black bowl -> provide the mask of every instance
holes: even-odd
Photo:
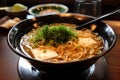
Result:
[[[26,5],[25,8],[23,10],[17,11],[12,11],[11,8],[13,7],[9,7],[9,8],[4,11],[6,11],[6,15],[10,17],[11,18],[19,17],[21,19],[25,19],[27,15],[27,13],[28,7]]]
[[[9,47],[10,47],[12,51],[21,57],[22,57],[29,61],[31,64],[33,66],[39,70],[46,72],[53,72],[51,73],[58,72],[62,72],[77,71],[82,72],[89,68],[91,66],[100,58],[110,51],[114,45],[116,41],[116,35],[113,29],[108,25],[102,22],[97,22],[95,23],[97,26],[95,30],[93,31],[96,32],[103,38],[104,42],[104,47],[101,54],[91,58],[83,60],[70,62],[60,63],[51,63],[47,62],[39,61],[35,59],[31,58],[24,54],[20,47],[20,43],[21,37],[33,29],[34,25],[34,24],[41,25],[47,23],[64,23],[62,22],[67,23],[72,23],[78,25],[80,25],[84,23],[93,19],[95,18],[88,16],[79,14],[69,13],[64,13],[62,14],[50,15],[46,16],[36,17],[37,18],[23,20],[23,21],[16,25],[9,31],[8,35],[8,39],[7,39]],[[88,26],[87,28],[89,29],[90,27]]]

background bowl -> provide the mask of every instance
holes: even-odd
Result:
[[[6,10],[7,17],[8,16],[11,18],[19,17],[21,19],[26,19],[28,8],[28,7],[22,4],[18,3],[15,4],[7,9]]]
[[[53,14],[64,13],[68,12],[68,7],[62,4],[50,3],[46,4],[44,4],[36,5],[30,8],[29,7],[28,13],[29,11],[29,14],[36,16],[41,16]]]
[[[104,42],[104,47],[101,54],[91,58],[83,60],[70,62],[60,63],[51,63],[47,62],[39,61],[35,59],[31,58],[24,54],[20,47],[20,43],[21,37],[33,29],[34,25],[34,24],[41,25],[47,23],[72,23],[78,25],[80,25],[84,23],[93,19],[95,18],[89,16],[77,14],[69,13],[63,13],[65,14],[60,14],[52,15],[37,17],[36,18],[23,20],[23,21],[16,25],[9,31],[8,35],[8,39],[7,39],[9,47],[13,50],[12,51],[21,57],[25,58],[27,60],[35,67],[39,70],[46,72],[53,72],[51,73],[57,72],[61,72],[66,71],[64,72],[75,71],[83,72],[84,71],[94,64],[99,58],[103,56],[111,50],[114,45],[116,41],[116,35],[113,29],[108,25],[102,22],[99,22],[95,23],[97,26],[95,30],[93,31],[96,32],[103,38]],[[88,26],[87,28],[89,29],[90,27]]]

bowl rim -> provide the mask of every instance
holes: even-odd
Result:
[[[65,10],[66,11],[60,13],[64,13],[68,12],[69,8],[65,5],[64,4],[52,3],[47,3],[43,4],[40,4],[33,6],[28,9],[28,13],[35,16],[42,16],[37,14],[32,13],[32,10],[36,8],[37,7],[52,6],[58,6],[64,8]]]
[[[6,12],[13,13],[17,13],[25,11],[29,10],[28,9],[28,7],[27,6],[23,7],[25,8],[19,11],[11,11],[12,6],[9,6],[11,7],[7,7],[9,8],[5,10]]]

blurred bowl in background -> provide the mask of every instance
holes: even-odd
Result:
[[[6,10],[7,17],[8,16],[11,18],[19,17],[21,19],[25,19],[27,15],[27,13],[28,7],[22,4],[18,3],[15,4],[7,9]]]
[[[62,4],[50,3],[46,4],[42,4],[38,5],[32,7],[28,10],[29,14],[36,16],[41,16],[53,14],[65,13],[68,12],[69,8],[68,10],[68,7]]]

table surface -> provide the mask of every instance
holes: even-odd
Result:
[[[17,68],[18,64],[17,66],[19,60],[19,56],[18,56],[12,52],[8,46],[7,42],[7,38],[8,30],[0,29],[0,80],[20,80],[20,78],[18,74]],[[116,32],[117,34],[117,40],[116,44],[111,51],[107,54],[105,56],[107,63],[107,76],[106,76],[108,80],[120,80],[120,50],[119,52],[120,46],[119,47],[120,43],[120,20],[105,20],[105,23],[109,24]]]

